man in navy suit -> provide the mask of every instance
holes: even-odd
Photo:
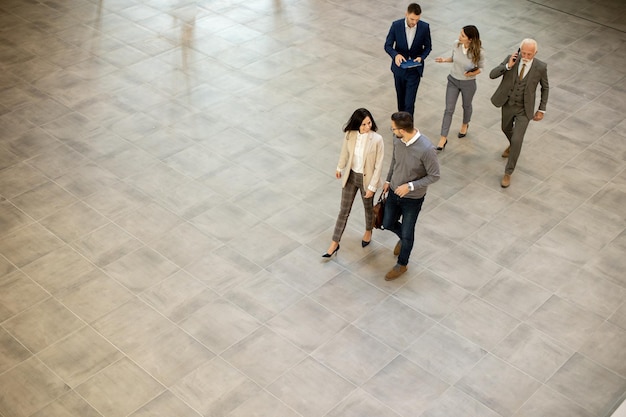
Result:
[[[386,39],[385,50],[392,58],[391,69],[394,75],[395,86],[397,97],[398,111],[406,111],[413,116],[416,96],[420,81],[423,74],[424,61],[431,51],[432,47],[429,24],[420,20],[421,14],[421,8],[417,3],[412,3],[408,6],[405,18],[393,22]]]

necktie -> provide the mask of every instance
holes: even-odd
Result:
[[[523,78],[525,70],[525,64],[526,66],[525,62],[522,66],[519,76],[519,77],[520,82]]]

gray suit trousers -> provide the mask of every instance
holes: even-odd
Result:
[[[505,174],[512,174],[514,170],[521,151],[523,139],[530,120],[527,116],[523,105],[506,103],[502,107],[502,121],[501,127],[503,132],[509,141],[510,147],[509,156],[505,170]]]

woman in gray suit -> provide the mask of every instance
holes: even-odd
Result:
[[[364,108],[356,109],[343,129],[345,135],[335,175],[337,179],[342,179],[343,188],[339,214],[336,223],[331,244],[322,257],[329,258],[338,252],[340,247],[339,243],[347,222],[357,191],[361,194],[365,211],[365,233],[361,243],[363,248],[369,244],[371,240],[373,224],[373,197],[380,184],[381,173],[384,154],[384,146],[382,136],[376,133],[377,126],[370,112]]]
[[[462,27],[459,38],[454,44],[451,56],[447,58],[438,57],[434,60],[439,63],[449,62],[453,63],[448,79],[446,91],[446,107],[444,113],[441,130],[441,135],[437,150],[443,150],[447,144],[447,138],[459,93],[462,95],[463,119],[462,125],[458,134],[459,138],[465,137],[472,114],[472,100],[477,88],[475,77],[480,74],[484,64],[484,54],[481,45],[479,33],[476,27],[472,25]]]

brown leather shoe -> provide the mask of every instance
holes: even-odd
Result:
[[[386,274],[385,279],[387,281],[395,280],[407,271],[407,266],[397,264]]]
[[[401,241],[400,239],[396,245],[395,244],[394,250],[393,252],[395,256],[399,256],[401,249]]]
[[[504,174],[504,175],[501,181],[501,186],[502,188],[506,188],[509,187],[511,180],[511,175],[509,174]]]
[[[506,148],[503,152],[501,156],[504,158],[508,158],[509,156],[510,150],[510,146]]]

